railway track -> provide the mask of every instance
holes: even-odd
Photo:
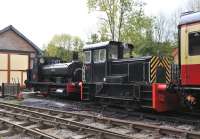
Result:
[[[16,130],[23,135],[35,136],[33,137],[36,138],[54,139],[67,138],[71,138],[69,139],[78,138],[82,139],[89,138],[87,139],[94,138],[128,138],[130,137],[126,136],[109,132],[92,129],[87,128],[69,124],[61,123],[55,121],[47,120],[39,118],[32,117],[22,114],[15,114],[11,112],[2,112],[1,110],[1,120],[0,118],[1,124],[7,126],[4,128],[8,130],[3,130],[2,132],[3,134],[0,133],[0,135],[6,137],[13,134]],[[62,131],[64,133],[58,133]]]
[[[0,136],[4,136],[3,137],[11,135],[15,132],[15,129],[20,129],[18,133],[23,133],[21,134],[30,133],[25,135],[33,136],[37,138],[46,138],[53,139],[68,138],[72,139],[74,138],[83,139],[88,138],[88,139],[92,138],[96,138],[117,139],[126,139],[132,138],[129,136],[124,134],[120,134],[109,131],[103,129],[99,129],[94,127],[84,125],[74,121],[70,122],[68,122],[64,120],[66,122],[61,122],[55,121],[59,118],[53,117],[51,118],[47,115],[49,119],[40,116],[43,116],[37,112],[13,108],[9,107],[9,111],[7,106],[3,110],[1,106],[0,115],[1,116],[0,120],[5,127],[4,126],[2,131],[2,135],[0,131]],[[61,130],[65,130],[62,136],[60,136],[56,134],[61,131]],[[3,129],[7,129],[6,131]]]
[[[26,126],[23,126],[24,129],[21,131],[25,131],[30,134],[32,130],[35,132],[31,134],[41,133],[43,134],[43,136],[38,134],[37,136],[45,138],[60,138],[54,135],[47,133],[52,133],[54,132],[44,132],[51,130],[65,130],[76,131],[74,134],[81,137],[79,138],[120,138],[118,139],[125,138],[139,138],[138,135],[142,133],[144,135],[149,137],[158,138],[167,136],[181,138],[185,138],[200,139],[200,133],[184,130],[173,128],[162,127],[158,125],[151,125],[147,123],[127,121],[111,118],[94,116],[92,115],[82,114],[75,112],[69,112],[49,109],[43,108],[37,108],[28,106],[8,104],[9,103],[0,103],[0,113],[1,119],[8,117],[11,119],[18,119],[22,120],[23,125],[27,125],[30,127],[32,126],[26,123],[32,123],[34,128],[26,128]],[[22,124],[20,124],[16,126],[22,126]],[[70,138],[74,138],[71,135]],[[8,124],[12,124],[11,122]],[[64,135],[67,136],[67,134]]]
[[[186,112],[178,111],[180,112],[173,112],[161,113],[157,113],[151,110],[143,110],[145,109],[135,111],[123,110],[125,109],[109,107],[103,108],[96,105],[93,107],[90,106],[92,110],[97,111],[97,113],[100,113],[106,116],[107,117],[112,117],[120,119],[122,118],[128,120],[133,118],[140,119],[140,120],[145,119],[155,121],[163,121],[176,124],[184,124],[200,127],[200,113]],[[98,112],[97,110],[98,108]]]

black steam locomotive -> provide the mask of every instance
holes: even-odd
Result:
[[[79,61],[77,53],[74,53],[72,61],[68,63],[64,63],[59,59],[58,58],[44,57],[38,58],[38,60],[33,67],[33,69],[28,72],[28,78],[26,82],[26,86],[29,88],[33,88],[34,90],[39,92],[45,95],[51,94],[52,95],[56,94],[57,95],[66,97],[67,96],[79,96],[80,94],[80,89],[79,84],[82,80],[82,62]]]
[[[171,78],[171,72],[170,74],[171,66],[169,60],[165,57],[148,56],[144,57],[133,58],[131,54],[133,47],[133,45],[120,42],[111,41],[109,42],[99,43],[86,46],[84,49],[85,58],[83,68],[83,99],[91,100],[109,104],[114,105],[132,108],[140,108],[140,107],[153,109],[159,112],[166,111],[176,107],[178,102],[178,96],[175,94],[173,94],[161,89],[166,87],[166,83],[169,83]],[[159,87],[160,91],[157,91]]]

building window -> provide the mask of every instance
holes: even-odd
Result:
[[[189,34],[189,55],[193,56],[198,55],[200,55],[200,32],[192,32],[190,33]]]
[[[84,62],[87,63],[91,63],[91,51],[85,51],[84,54]]]

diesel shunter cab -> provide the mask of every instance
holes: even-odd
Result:
[[[85,46],[83,50],[85,55],[83,67],[83,76],[82,74],[84,84],[83,99],[88,99],[103,102],[108,102],[114,105],[125,107],[129,107],[133,108],[137,107],[147,107],[153,109],[157,111],[164,111],[168,110],[173,107],[169,105],[177,103],[173,103],[174,99],[169,99],[165,102],[165,97],[171,98],[171,94],[161,92],[159,95],[156,91],[152,92],[152,83],[170,83],[170,73],[171,67],[168,58],[163,57],[151,56],[139,57],[133,58],[132,54],[133,46],[134,45],[121,42],[110,41],[101,43],[93,44]]]
[[[111,42],[106,42],[95,44],[89,45],[84,48],[85,57],[84,60],[84,70],[85,72],[83,76],[83,81],[90,82],[88,83],[97,82],[103,82],[106,80],[105,77],[110,75],[110,70],[112,69],[110,66],[111,61],[121,59],[123,59],[124,56],[127,56],[132,57],[131,52],[132,48],[133,50],[133,45],[129,44],[124,44],[120,42],[109,41]]]

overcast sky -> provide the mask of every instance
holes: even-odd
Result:
[[[54,34],[58,34],[65,33],[79,36],[86,41],[88,37],[87,35],[94,31],[97,23],[98,17],[94,14],[89,14],[86,4],[86,0],[0,0],[1,7],[0,10],[0,30],[9,25],[13,25],[16,28],[37,45],[41,48],[43,44],[47,44],[51,39]],[[185,0],[144,0],[148,4],[145,8],[145,12],[149,15],[157,15],[161,12],[166,14],[168,14],[175,10],[176,8],[184,6]]]

